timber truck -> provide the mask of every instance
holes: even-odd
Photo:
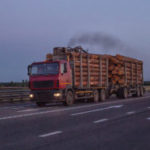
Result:
[[[36,101],[37,106],[42,106],[47,103],[56,102],[62,102],[66,105],[72,105],[75,101],[80,100],[92,100],[95,102],[104,101],[108,98],[113,94],[116,94],[117,97],[121,99],[126,99],[129,95],[138,97],[143,96],[144,92],[143,83],[143,61],[119,55],[113,56],[109,55],[91,54],[84,50],[80,47],[71,48],[67,47],[57,47],[53,49],[53,54],[47,54],[45,60],[41,62],[35,62],[28,66],[29,83],[29,87],[31,91],[30,96],[29,94],[30,99]]]

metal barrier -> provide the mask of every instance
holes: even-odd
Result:
[[[20,101],[24,101],[29,100],[29,95],[30,91],[29,89],[17,88],[6,88],[4,89],[0,89],[0,102],[11,102]]]

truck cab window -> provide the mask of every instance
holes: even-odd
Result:
[[[28,72],[32,75],[54,75],[58,74],[59,70],[59,67],[58,63],[46,63],[44,64],[35,64],[30,67],[30,72]]]

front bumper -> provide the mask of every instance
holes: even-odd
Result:
[[[30,96],[29,94],[30,100],[32,100],[38,102],[44,102],[48,103],[53,102],[59,102],[64,101],[64,95],[62,90],[40,90],[36,91],[31,91]]]

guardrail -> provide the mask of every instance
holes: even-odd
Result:
[[[150,86],[144,86],[144,87],[146,91],[146,92],[150,92]]]
[[[29,100],[29,93],[30,93],[29,89],[25,88],[0,88],[0,102],[10,102],[21,101],[25,101]]]

